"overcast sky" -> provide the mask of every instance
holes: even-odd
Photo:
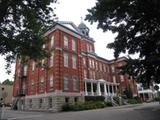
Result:
[[[87,10],[95,5],[96,0],[59,0],[59,4],[56,5],[56,9],[55,12],[60,21],[70,21],[74,22],[77,26],[79,25],[81,21],[81,16],[84,20],[86,14],[88,13]],[[110,32],[105,32],[105,34],[102,30],[98,29],[97,28],[96,24],[91,25],[86,21],[83,22],[89,27],[90,31],[90,37],[92,37],[95,41],[95,50],[98,55],[107,59],[113,59],[113,50],[110,50],[106,48],[106,45],[109,43],[114,41],[115,35],[114,35]],[[15,64],[12,65],[12,73],[9,75],[6,74],[5,66],[5,62],[3,57],[0,57],[0,81],[3,81],[8,78],[12,80],[13,80],[13,76],[15,71],[14,66],[15,68]]]

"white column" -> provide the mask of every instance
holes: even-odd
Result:
[[[93,83],[91,81],[91,95],[94,96],[93,87]]]
[[[110,85],[108,84],[107,88],[108,86],[108,96],[110,96]]]
[[[106,83],[104,83],[104,95],[107,96],[107,92]]]
[[[101,96],[101,92],[100,83],[99,81],[97,84],[97,95],[100,96]]]
[[[87,82],[85,80],[85,95],[88,96],[87,86]]]

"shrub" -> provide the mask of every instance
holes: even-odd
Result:
[[[105,97],[103,96],[85,96],[85,101],[104,101],[105,99]]]
[[[92,102],[80,103],[73,105],[71,105],[67,104],[62,107],[62,110],[65,111],[75,111],[88,110],[102,108],[109,106],[113,106],[112,105],[110,102],[104,103],[106,102],[97,101],[99,102]]]
[[[105,102],[105,105],[109,107],[113,106],[111,102]]]
[[[136,104],[141,103],[141,100],[136,98],[137,99],[134,98],[132,99],[128,99],[128,103],[131,104]]]

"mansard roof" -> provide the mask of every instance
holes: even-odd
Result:
[[[46,33],[49,31],[52,31],[50,30],[54,29],[55,26],[58,25],[76,34],[80,36],[82,36],[80,37],[88,40],[94,42],[93,38],[91,38],[91,37],[84,34],[83,34],[81,29],[76,26],[73,22],[67,21],[58,21],[53,24],[53,25]],[[82,26],[80,27],[85,27],[83,26]]]

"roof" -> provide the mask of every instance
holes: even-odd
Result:
[[[83,34],[82,33],[80,29],[80,28],[77,27],[73,22],[67,21],[57,21],[57,23],[56,21],[50,29],[48,29],[48,31],[46,33],[52,30],[52,28],[53,30],[55,26],[58,25],[68,30],[81,36],[81,37],[93,42],[94,42],[93,38],[92,38],[88,36],[86,36]],[[84,26],[87,27],[85,24],[83,26],[82,24],[79,26],[84,27]]]

